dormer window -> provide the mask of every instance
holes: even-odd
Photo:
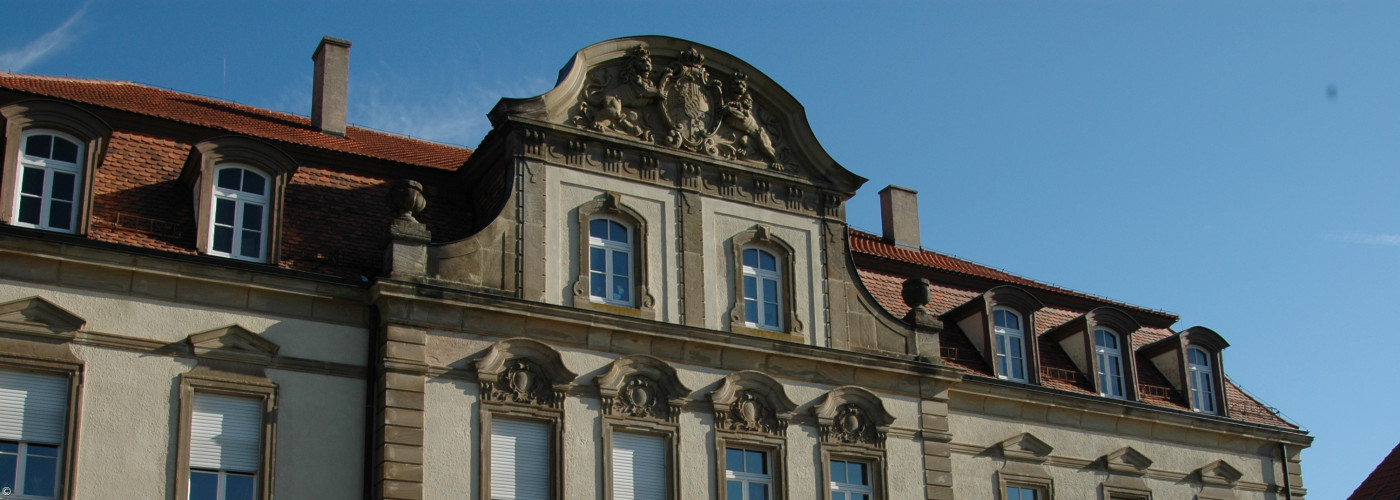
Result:
[[[19,159],[19,180],[15,185],[15,212],[12,217],[16,225],[67,233],[76,232],[80,183],[82,168],[83,148],[79,141],[64,134],[46,130],[39,130],[24,133]]]
[[[631,307],[633,303],[632,290],[632,255],[631,230],[627,225],[615,219],[604,217],[596,217],[589,222],[589,241],[590,297],[593,301]]]
[[[1121,399],[1125,398],[1122,349],[1119,335],[1114,331],[1104,328],[1099,328],[1094,330],[1095,346],[1095,352],[1097,360],[1097,372],[1100,394],[1104,396]]]
[[[993,312],[996,349],[995,357],[997,374],[998,378],[1023,382],[1027,381],[1025,355],[1026,348],[1022,317],[1018,313],[1006,308],[995,308]]]
[[[212,229],[209,234],[209,254],[256,262],[264,262],[266,258],[266,248],[269,200],[268,191],[270,182],[267,176],[248,166],[235,164],[221,166],[216,169],[216,179],[211,199]]]
[[[1190,391],[1193,409],[1200,412],[1211,413],[1217,413],[1217,409],[1214,377],[1209,354],[1203,349],[1191,345],[1187,350]]]
[[[743,292],[745,311],[745,323],[747,327],[778,331],[783,331],[781,298],[783,277],[780,271],[780,257],[769,251],[761,248],[749,247],[743,249],[742,256],[743,284]]]

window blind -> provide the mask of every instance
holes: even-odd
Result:
[[[69,382],[66,377],[10,371],[0,371],[0,439],[51,444],[61,444],[65,429]]]
[[[550,489],[550,470],[549,425],[542,422],[501,418],[491,420],[490,487],[492,500],[548,500]]]
[[[612,436],[612,484],[613,500],[662,500],[666,498],[666,465],[665,440],[662,436],[616,432]]]
[[[193,397],[190,436],[190,467],[252,473],[259,471],[263,402],[258,399],[199,393],[195,393]]]

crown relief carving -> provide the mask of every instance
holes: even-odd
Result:
[[[719,388],[710,393],[717,428],[729,431],[757,433],[778,436],[785,436],[787,426],[793,416],[796,405],[787,398],[781,385],[766,375],[755,371],[740,371],[727,376]]]
[[[733,161],[761,164],[769,170],[791,172],[799,171],[790,148],[783,144],[779,119],[756,105],[745,72],[734,72],[722,80],[712,74],[701,51],[694,47],[683,50],[663,71],[655,71],[652,55],[646,45],[640,44],[630,49],[617,63],[591,70],[570,122],[575,126],[608,134],[623,136],[680,150]]]
[[[823,395],[817,404],[812,407],[812,413],[817,418],[820,437],[823,442],[838,444],[856,444],[883,448],[890,423],[894,422],[894,417],[887,412],[879,398],[869,391],[853,386],[847,386],[834,389]]]
[[[607,371],[595,378],[602,399],[604,412],[611,415],[656,419],[675,423],[690,391],[680,383],[673,368],[659,359],[645,355],[629,355],[611,362]]]
[[[476,362],[482,398],[487,401],[551,408],[560,408],[575,375],[564,367],[557,352],[545,345],[533,340],[517,338],[504,340],[492,345],[485,355]]]

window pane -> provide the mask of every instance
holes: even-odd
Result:
[[[614,275],[626,277],[630,275],[628,270],[629,266],[630,255],[626,252],[614,251],[612,253],[612,271]]]
[[[56,446],[36,444],[29,444],[27,448],[27,455],[32,456],[37,456],[55,458],[58,456],[58,447]]]
[[[600,272],[592,272],[590,275],[590,296],[594,297],[605,298],[607,289],[607,280],[606,275]]]
[[[20,196],[19,221],[26,224],[38,225],[40,220],[41,202],[40,198]]]
[[[254,477],[250,475],[236,474],[228,473],[225,478],[226,484],[224,500],[254,500]]]
[[[731,448],[727,448],[725,457],[726,463],[726,470],[731,471],[737,471],[741,472],[745,470],[744,465],[744,451],[742,450]]]
[[[758,304],[755,300],[747,299],[745,301],[745,321],[751,323],[758,323]]]
[[[743,251],[743,265],[749,267],[757,267],[757,263],[758,257],[757,255],[758,251],[754,249],[747,249]]]
[[[45,170],[38,168],[26,167],[21,182],[21,193],[36,196],[42,196],[43,192]]]
[[[778,308],[776,304],[768,303],[764,303],[764,322],[766,325],[775,327],[778,326]]]
[[[868,481],[866,475],[866,465],[863,463],[857,463],[853,462],[847,464],[848,481],[849,483],[861,485],[868,485]]]
[[[261,231],[263,223],[263,206],[252,203],[243,205],[244,209],[242,224],[244,229]]]
[[[50,189],[50,196],[55,199],[69,201],[74,200],[75,174],[64,172],[53,172],[52,185]]]
[[[845,494],[841,492],[833,492],[832,495],[832,499],[835,500],[846,500],[846,497],[847,498]],[[856,499],[851,499],[854,500]]]
[[[831,481],[841,483],[846,483],[847,472],[846,469],[846,462],[834,460],[830,461],[831,473]]]
[[[606,251],[601,248],[590,248],[590,270],[598,273],[606,272]]]
[[[0,443],[0,453],[18,454],[18,443],[10,441],[4,441]]]
[[[9,454],[0,454],[0,488],[6,488],[13,492],[16,486],[17,460],[18,456]],[[9,442],[5,444],[11,445]]]
[[[241,178],[242,170],[235,168],[227,168],[219,171],[216,183],[218,187],[233,190],[241,190]]]
[[[767,474],[767,461],[763,452],[758,451],[746,450],[745,452],[746,472],[761,474]]]
[[[630,279],[623,277],[615,277],[613,283],[613,300],[630,302]]]
[[[749,276],[745,276],[743,279],[743,296],[747,299],[757,299],[757,293],[756,291],[757,287],[756,278]]]
[[[217,488],[218,478],[217,474],[203,471],[191,471],[189,479],[189,500],[217,500]]]
[[[52,497],[56,495],[57,458],[29,455],[26,460],[26,465],[24,485],[24,494],[47,497]]]
[[[26,142],[24,154],[37,157],[46,158],[51,158],[51,148],[52,136],[46,135],[33,135],[28,138]]]
[[[246,230],[242,232],[240,243],[240,255],[251,258],[261,258],[261,233]]]
[[[759,483],[750,483],[749,488],[749,495],[747,500],[768,500],[768,485]]]
[[[766,270],[776,270],[776,265],[774,256],[767,252],[759,251],[759,268]]]
[[[777,282],[769,279],[763,279],[763,300],[767,302],[777,302],[778,293],[777,292]]]
[[[233,231],[231,227],[216,226],[214,229],[213,249],[218,252],[231,253],[232,249],[232,239]]]
[[[616,222],[609,221],[610,231],[610,239],[613,241],[624,243],[628,242],[628,231],[626,227]]]
[[[743,500],[743,483],[738,481],[727,481],[727,499],[732,500]]]
[[[55,200],[51,202],[50,207],[48,226],[53,228],[64,229],[71,229],[73,204],[71,202]]]
[[[77,144],[62,138],[55,137],[53,141],[53,154],[51,158],[57,160],[72,163],[77,163],[77,156],[78,148]]]
[[[249,193],[260,195],[265,195],[265,187],[266,181],[262,176],[250,170],[244,170],[242,191]]]
[[[607,227],[608,221],[603,219],[592,219],[589,224],[589,236],[600,239],[606,239],[607,235]]]
[[[215,207],[214,223],[223,225],[230,226],[234,225],[236,205],[234,201],[227,199],[217,199]]]
[[[1009,337],[1008,340],[1010,347],[1009,354],[1014,357],[1018,358],[1022,357],[1022,344],[1021,339],[1013,337]]]

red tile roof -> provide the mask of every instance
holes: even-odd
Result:
[[[1400,498],[1400,443],[1391,452],[1371,473],[1357,488],[1347,500],[1389,500],[1393,498]]]
[[[1102,303],[1161,315],[1165,314],[1043,284],[970,262],[927,250],[914,251],[895,247],[884,242],[872,234],[851,229],[852,251],[904,263],[985,278],[996,281],[1092,299]],[[1042,369],[1041,386],[1084,395],[1096,395],[1089,382],[1057,344],[1040,336],[1039,341]],[[940,335],[943,363],[965,370],[973,377],[995,378],[995,374],[969,340],[955,329],[948,328]],[[858,274],[863,284],[879,305],[896,317],[903,317],[909,310],[902,297],[902,285],[907,276],[861,267]],[[1278,416],[1266,406],[1246,393],[1227,378],[1226,393],[1231,418],[1254,423],[1291,428],[1298,427]],[[1139,384],[1160,388],[1164,395],[1142,393],[1139,402],[1179,410],[1190,410],[1185,399],[1155,367],[1150,360],[1139,356],[1137,360]],[[986,290],[969,290],[932,282],[932,300],[928,307],[935,314],[942,314],[974,298]],[[1042,333],[1071,320],[1086,312],[1045,306],[1036,313],[1036,325]],[[1131,335],[1135,350],[1176,333],[1168,328],[1142,327]]]
[[[309,118],[129,82],[92,80],[0,73],[0,87],[17,91],[159,118],[276,141],[435,169],[454,170],[461,166],[472,153],[471,149],[430,142],[353,126],[347,128],[346,137],[338,137],[322,133],[311,127]]]

